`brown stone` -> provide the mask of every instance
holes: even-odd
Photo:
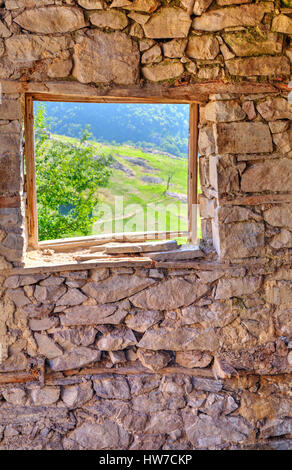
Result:
[[[77,3],[82,7],[89,10],[98,10],[103,9],[104,5],[104,0],[78,0]]]
[[[260,288],[261,282],[261,278],[249,276],[242,278],[220,279],[218,282],[215,299],[221,300],[228,299],[234,297],[238,297],[251,294],[255,292]]]
[[[216,350],[219,344],[217,336],[213,328],[208,328],[204,330],[189,328],[172,329],[160,328],[147,330],[138,345],[140,347],[156,351],[158,350],[189,351],[196,350],[194,349],[205,351],[212,351]]]
[[[57,326],[59,322],[58,318],[54,317],[46,317],[48,318],[38,319],[33,319],[29,320],[29,326],[32,331],[40,331],[49,330],[49,329]]]
[[[219,46],[218,42],[216,38],[210,35],[203,35],[201,36],[191,36],[188,42],[186,53],[189,57],[197,59],[210,60],[215,59],[219,52]]]
[[[161,49],[160,49],[159,45],[154,45],[153,47],[144,52],[141,59],[141,63],[144,64],[155,63],[159,63],[162,59]]]
[[[42,388],[37,388],[33,389],[30,393],[31,399],[34,405],[39,406],[47,406],[52,405],[58,401],[60,394],[60,387],[46,386]]]
[[[25,390],[16,387],[14,388],[8,389],[3,391],[2,394],[5,400],[9,403],[13,405],[24,405],[26,401],[26,394]]]
[[[128,20],[126,14],[120,11],[116,10],[105,10],[96,12],[90,15],[90,20],[92,24],[100,28],[110,28],[116,30],[121,30],[125,28],[128,24]]]
[[[239,123],[221,123],[217,124],[215,130],[215,141],[216,151],[219,155],[229,153],[257,153],[272,152],[273,148],[272,139],[268,125],[261,122],[243,122]]]
[[[272,24],[272,31],[274,31],[287,34],[292,34],[292,21],[291,17],[281,14],[279,15],[274,17]]]
[[[199,282],[192,284],[183,279],[177,278],[168,280],[137,294],[130,299],[135,306],[140,308],[152,310],[170,310],[189,305],[207,293],[209,287]]]
[[[194,30],[211,31],[218,31],[227,27],[242,26],[255,26],[260,23],[266,11],[272,11],[270,6],[267,2],[267,6],[260,4],[244,5],[236,7],[229,7],[222,9],[215,9],[206,13],[204,13],[199,17],[194,19],[192,26]]]
[[[133,346],[137,344],[136,338],[131,330],[126,328],[119,328],[105,334],[98,340],[96,344],[99,349],[103,351],[115,351],[122,350],[130,346]]]
[[[100,360],[101,355],[99,350],[89,348],[85,347],[76,348],[71,352],[64,353],[64,354],[49,361],[49,364],[52,370],[57,371],[69,370],[86,366],[89,364]]]
[[[126,325],[131,329],[138,332],[143,333],[149,328],[160,321],[164,318],[162,312],[154,310],[137,310],[129,314],[125,320]]]
[[[121,377],[114,375],[104,375],[99,378],[95,378],[93,381],[93,387],[95,392],[97,396],[107,399],[114,399],[127,400],[131,398],[130,388],[126,378],[125,377]]]
[[[187,39],[174,39],[172,40],[162,44],[164,55],[165,57],[172,58],[181,58],[184,54],[187,43]]]
[[[259,256],[262,254],[265,242],[265,229],[264,224],[250,221],[251,222],[243,222],[239,224],[212,224],[213,240],[214,245],[220,257],[232,259],[233,258],[246,258],[250,256]]]
[[[175,411],[170,411],[166,410],[158,412],[151,416],[150,420],[146,428],[146,433],[155,434],[166,433],[168,434],[179,430],[183,427],[181,416]]]
[[[194,14],[199,16],[208,9],[208,8],[211,4],[213,0],[195,0],[194,4],[193,11]]]
[[[292,209],[291,204],[286,203],[288,204],[279,204],[272,207],[264,212],[264,218],[266,222],[273,226],[280,227],[287,227],[292,228]]]
[[[104,420],[101,424],[85,422],[80,426],[76,428],[64,442],[64,448],[68,450],[71,449],[81,449],[93,450],[126,449],[129,444],[129,435],[124,429],[112,421],[108,420]]]
[[[171,353],[163,351],[156,352],[149,350],[139,348],[137,352],[137,356],[138,358],[142,364],[144,366],[155,372],[167,366],[171,360],[173,358],[172,357]]]
[[[45,334],[35,333],[35,339],[37,343],[39,351],[40,354],[50,359],[52,359],[59,356],[62,356],[62,350],[50,337]]]
[[[154,280],[141,277],[134,275],[129,275],[125,274],[121,275],[115,274],[114,276],[98,283],[93,282],[86,285],[81,290],[87,295],[96,299],[100,303],[105,303],[114,302],[123,299],[132,295],[148,287],[155,282]]]
[[[24,34],[17,35],[14,35],[8,39],[7,39],[5,44],[8,56],[13,62],[17,62],[36,61],[34,60],[53,58],[57,56],[60,52],[68,47],[67,42],[65,38],[59,38]]]
[[[226,66],[228,70],[231,75],[246,76],[286,76],[290,74],[290,63],[287,57],[279,56],[263,56],[265,57],[258,56],[260,57],[241,58],[237,58],[226,61]]]
[[[70,308],[65,310],[65,315],[61,317],[61,322],[63,326],[89,325],[106,324],[118,324],[123,321],[123,320],[127,314],[127,311],[118,309],[116,306],[107,305],[87,306],[84,305],[82,306]]]
[[[68,407],[73,408],[79,407],[85,404],[91,399],[93,395],[93,391],[92,387],[91,382],[86,382],[75,385],[69,386],[64,388],[62,392],[62,400]]]
[[[276,249],[287,248],[291,248],[292,246],[292,232],[288,230],[284,229],[279,233],[280,234],[275,235],[270,243],[271,246]]]
[[[292,104],[288,102],[288,100],[284,98],[278,97],[273,98],[269,97],[264,101],[260,102],[257,106],[257,109],[263,118],[267,121],[274,121],[280,119],[287,119],[292,120]]]
[[[24,29],[32,32],[48,34],[63,33],[80,29],[86,26],[82,10],[76,7],[50,6],[46,7],[43,7],[30,10],[26,10],[14,18],[14,21]]]
[[[142,72],[145,78],[150,81],[157,82],[173,79],[179,77],[184,72],[184,68],[181,62],[177,60],[173,59],[166,59],[161,62],[157,64],[146,66],[142,68]]]
[[[291,187],[292,167],[292,160],[285,158],[278,160],[267,161],[255,164],[248,168],[242,175],[241,186],[242,191],[247,192],[278,191],[290,191]]]
[[[276,33],[270,33],[258,34],[254,32],[247,32],[227,33],[223,35],[223,39],[231,49],[236,55],[241,57],[254,56],[265,54],[269,55],[276,54],[280,54],[282,51],[283,37]]]
[[[207,121],[218,122],[225,122],[240,121],[246,118],[246,114],[241,107],[236,101],[231,100],[229,101],[216,101],[210,102],[205,106],[204,111],[204,116]]]
[[[80,42],[74,46],[74,63],[73,76],[82,83],[103,83],[107,84],[111,83],[127,85],[136,83],[139,75],[139,66],[140,56],[137,44],[129,38],[126,34],[118,32],[110,33],[105,33],[101,31],[91,30],[87,34],[80,37]]]
[[[208,366],[211,362],[213,358],[211,355],[205,352],[199,351],[180,351],[176,352],[176,361],[180,366],[188,368],[204,368]]]
[[[205,414],[201,414],[196,416],[189,413],[185,415],[185,429],[189,440],[195,448],[210,449],[215,449],[226,444],[244,442],[248,437],[251,431],[251,426],[247,424],[243,418],[238,416],[228,417],[220,417],[216,419]]]
[[[164,7],[158,12],[151,16],[150,20],[145,24],[143,26],[144,31],[146,37],[151,38],[157,39],[178,38],[183,38],[187,37],[191,24],[191,20],[187,12],[182,9],[174,7]]]
[[[87,300],[87,296],[83,294],[77,289],[71,289],[69,288],[67,292],[61,298],[60,297],[56,303],[57,306],[62,305],[69,306],[73,306],[78,305],[82,303]]]

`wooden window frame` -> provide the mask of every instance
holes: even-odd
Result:
[[[73,237],[69,239],[58,239],[50,241],[39,242],[38,235],[37,194],[36,181],[34,143],[34,101],[67,102],[90,103],[119,103],[170,104],[189,104],[189,140],[188,163],[188,232],[178,232],[182,236],[187,236],[189,243],[195,244],[197,238],[196,227],[196,209],[198,202],[198,187],[197,183],[198,171],[198,140],[199,102],[190,100],[181,99],[153,98],[149,97],[145,98],[131,97],[124,98],[114,97],[91,97],[59,95],[55,95],[43,93],[25,93],[25,100],[24,128],[25,138],[25,168],[26,174],[25,178],[26,210],[28,250],[36,250],[40,248],[58,248],[65,251],[71,248],[83,247],[93,245],[100,239],[108,241],[113,240],[117,240],[117,234],[114,234],[78,237]],[[122,240],[133,241],[141,241],[149,239],[169,239],[174,234],[171,232],[144,232],[134,233],[121,234]]]

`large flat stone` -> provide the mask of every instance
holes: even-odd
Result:
[[[236,101],[232,100],[226,101],[216,101],[210,102],[205,106],[204,111],[204,117],[207,121],[216,122],[227,122],[240,121],[246,118],[246,114],[241,107]]]
[[[114,276],[103,281],[99,282],[94,282],[86,284],[82,289],[83,292],[89,296],[94,298],[100,303],[105,303],[114,302],[130,296],[146,288],[156,282],[153,279],[145,278],[134,275],[126,275],[128,274],[121,275],[115,274]]]
[[[19,15],[14,18],[14,21],[24,29],[32,32],[48,34],[63,33],[80,29],[86,26],[82,10],[76,7],[48,6],[24,11]]]
[[[64,316],[61,316],[61,324],[64,326],[91,325],[104,324],[117,324],[121,323],[127,314],[127,312],[123,310],[118,310],[116,306],[105,305],[91,306],[87,306],[79,306],[66,309]]]
[[[64,442],[64,448],[68,450],[72,449],[89,450],[93,450],[126,449],[129,444],[129,434],[121,427],[112,421],[106,420],[100,424],[85,422],[80,427],[76,428]]]
[[[109,33],[105,33],[101,31],[92,30],[80,36],[78,43],[74,48],[74,63],[73,76],[82,83],[100,83],[109,84],[111,83],[127,85],[136,83],[139,76],[139,68],[140,56],[137,44],[124,33],[119,32]]]
[[[216,151],[219,155],[229,153],[258,153],[273,152],[273,146],[271,134],[268,125],[261,122],[241,122],[239,123],[220,123],[215,126],[215,141]]]
[[[265,229],[264,224],[251,221],[247,222],[243,222],[238,224],[220,224],[212,223],[213,240],[214,246],[216,247],[218,255],[222,258],[234,259],[237,258],[246,258],[252,256],[260,256],[263,252],[265,241]]]
[[[10,60],[14,62],[18,62],[35,61],[35,60],[52,58],[56,57],[61,51],[66,49],[68,44],[64,37],[52,37],[23,34],[14,35],[6,40],[5,47],[6,45],[7,54]]]
[[[187,37],[191,24],[191,20],[189,14],[184,10],[179,8],[171,7],[164,7],[152,16],[147,23],[143,25],[144,32],[146,37],[156,39],[178,38],[182,38]]]
[[[256,292],[260,288],[261,282],[261,278],[252,276],[249,276],[242,278],[220,279],[218,282],[215,299],[221,300],[228,299],[234,297],[239,297],[244,295],[248,295]]]
[[[266,11],[271,11],[273,4],[266,3],[265,5],[260,4],[246,5],[235,7],[229,7],[222,9],[215,9],[203,14],[199,17],[196,17],[193,21],[192,27],[196,30],[209,31],[218,31],[227,27],[244,26],[255,26],[261,22]]]
[[[287,119],[292,120],[292,104],[288,102],[288,100],[284,98],[278,97],[273,97],[275,98],[268,97],[266,100],[261,102],[257,105],[257,109],[263,118],[267,121],[273,121],[283,119]]]
[[[264,218],[267,223],[273,226],[280,227],[285,227],[292,228],[292,204],[286,203],[288,204],[278,204],[272,207],[264,212]]]
[[[137,346],[147,349],[154,350],[190,351],[194,350],[207,351],[214,351],[218,348],[219,344],[218,336],[213,328],[208,328],[204,330],[184,327],[176,329],[156,328],[151,330],[147,330],[143,337]]]
[[[289,76],[290,72],[290,63],[287,57],[281,56],[258,56],[260,57],[241,58],[237,58],[226,61],[226,66],[228,70],[231,75],[246,76]]]
[[[269,32],[271,33],[260,34],[253,31],[251,32],[247,32],[227,33],[223,35],[224,40],[227,44],[237,56],[244,57],[265,54],[270,55],[275,54],[279,54],[282,52],[283,38],[280,34]]]
[[[291,191],[292,165],[292,159],[282,158],[284,159],[260,162],[251,166],[243,173],[241,183],[241,189],[245,192],[282,191]]]
[[[115,10],[102,10],[94,13],[90,15],[90,20],[92,24],[100,28],[110,28],[116,30],[121,30],[125,28],[128,24],[128,19],[125,13],[121,11]]]
[[[170,310],[189,305],[207,293],[209,287],[199,282],[199,281],[193,284],[183,279],[178,278],[168,280],[159,284],[131,297],[131,302],[137,307],[150,310]]]
[[[274,17],[272,24],[272,31],[274,31],[283,33],[288,34],[292,34],[292,18],[283,14]]]

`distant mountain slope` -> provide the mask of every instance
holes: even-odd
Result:
[[[47,102],[46,106],[47,114],[51,122],[51,132],[77,138],[86,125],[90,125],[93,136],[97,141],[120,144],[131,143],[140,147],[152,148],[160,151],[167,152],[173,155],[186,158],[188,153],[188,130],[189,106],[180,104],[102,104],[80,103],[65,103]]]

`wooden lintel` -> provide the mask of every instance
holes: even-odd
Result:
[[[163,99],[172,101],[175,100],[190,102],[205,103],[208,99],[208,95],[215,93],[235,93],[239,94],[262,93],[278,93],[279,83],[256,83],[245,81],[237,83],[229,83],[219,80],[207,81],[203,83],[197,83],[185,85],[171,86],[164,84],[160,85],[151,83],[121,87],[121,86],[113,86],[97,87],[93,85],[87,85],[72,81],[44,82],[31,82],[21,81],[1,80],[2,91],[7,94],[20,93],[45,94],[59,96],[57,95],[76,97],[81,97],[84,102],[84,97],[117,98],[147,98],[157,100]]]

